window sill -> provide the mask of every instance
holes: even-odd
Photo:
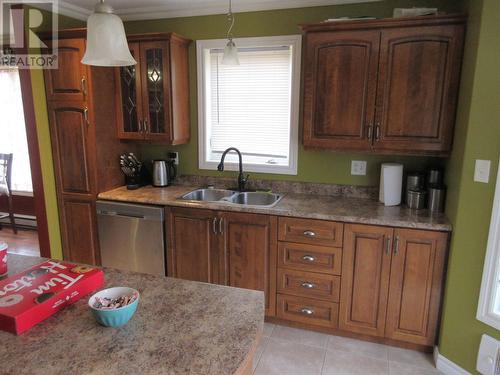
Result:
[[[258,173],[272,174],[293,175],[297,175],[297,167],[293,165],[291,166],[268,165],[248,164],[243,163],[243,173],[249,172]],[[200,161],[199,165],[199,169],[204,170],[209,170],[216,171],[218,166],[219,162],[205,161]],[[225,162],[224,167],[226,171],[238,171],[239,167],[238,163]]]

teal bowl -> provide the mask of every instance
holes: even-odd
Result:
[[[133,288],[123,287],[115,287],[113,288],[105,289],[91,296],[88,303],[93,315],[98,323],[107,327],[120,327],[126,324],[132,317],[135,313],[139,302],[139,292]],[[106,297],[109,298],[117,298],[124,295],[132,295],[137,294],[136,300],[132,303],[126,306],[114,309],[105,309],[95,308],[94,304],[97,297],[102,298]]]

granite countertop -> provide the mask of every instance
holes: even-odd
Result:
[[[380,225],[441,231],[451,231],[451,224],[444,214],[429,214],[428,210],[411,210],[403,206],[386,207],[374,199],[308,194],[287,193],[279,203],[272,208],[250,207],[222,202],[197,202],[181,200],[182,195],[197,188],[192,186],[174,185],[163,188],[158,188],[150,186],[146,186],[136,190],[127,190],[125,186],[105,192],[99,194],[98,199],[137,203],[142,203],[169,206],[213,209],[218,210],[268,214],[282,216],[307,218],[376,225]]]
[[[102,327],[94,319],[87,305],[87,297],[66,308],[19,336],[0,331],[0,374],[190,374],[233,374],[242,366],[256,347],[263,328],[264,312],[264,298],[261,292],[122,271],[104,268],[106,282],[104,287],[119,286],[130,286],[140,291],[141,298],[137,312],[128,324],[118,329]],[[14,274],[42,262],[44,258],[9,255],[9,274]]]

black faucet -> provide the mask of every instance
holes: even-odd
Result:
[[[248,174],[245,178],[243,174],[242,161],[242,157],[241,153],[238,149],[234,147],[230,147],[224,151],[221,157],[221,160],[217,168],[219,172],[220,171],[224,171],[224,160],[227,153],[231,151],[235,151],[238,155],[239,159],[239,165],[238,186],[238,190],[240,191],[244,191],[245,189],[245,185],[248,180],[249,176]]]

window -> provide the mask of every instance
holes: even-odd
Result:
[[[236,66],[222,65],[221,61],[226,40],[206,40],[197,42],[198,72],[199,132],[199,169],[216,169],[224,150],[230,147],[236,147],[242,152],[245,171],[286,174],[297,174],[297,158],[301,36],[284,36],[278,37],[244,38],[234,40],[238,48],[240,64]],[[229,153],[226,158],[228,170],[237,170],[237,154]]]
[[[500,330],[500,173],[497,174],[496,191],[494,199],[486,254],[480,295],[477,315],[477,319],[499,330]]]
[[[2,116],[0,123],[0,153],[13,153],[12,178],[12,190],[15,192],[23,192],[32,193],[32,188],[31,173],[27,142],[22,98],[19,75],[17,68],[2,68],[0,70],[0,112]]]

